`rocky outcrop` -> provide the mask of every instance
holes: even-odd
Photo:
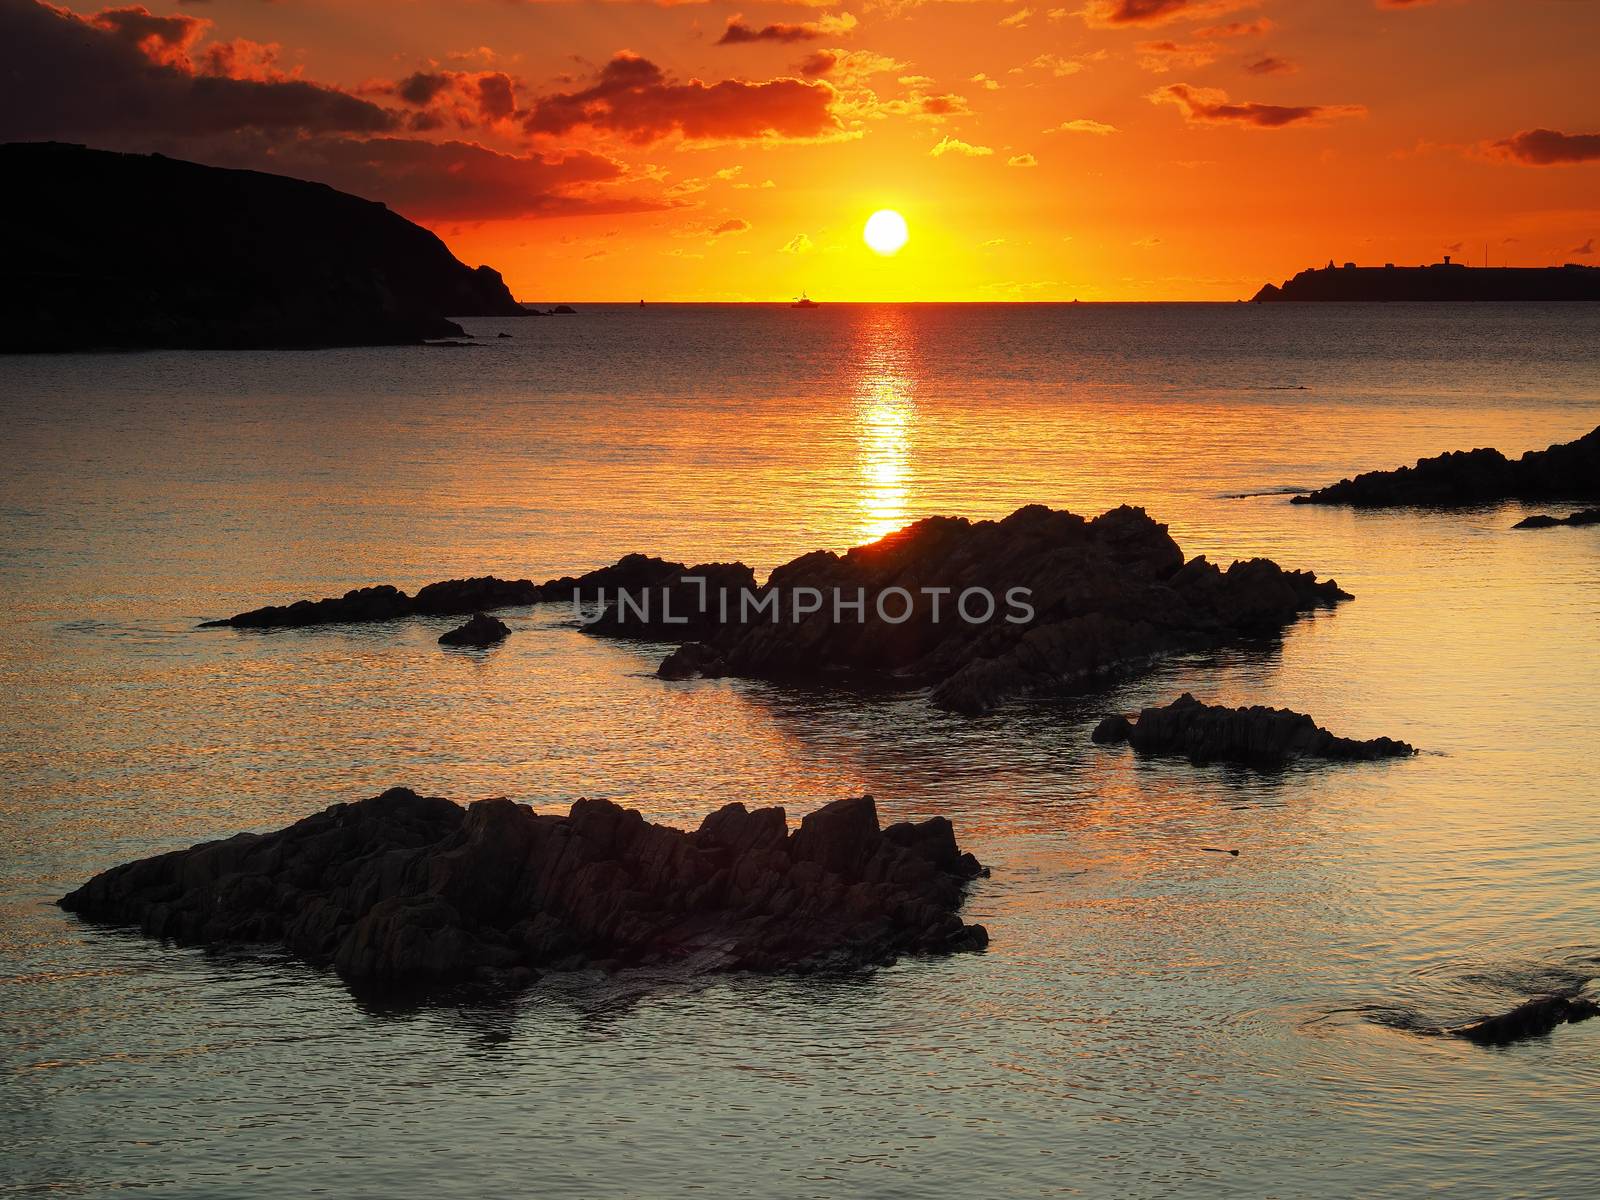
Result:
[[[1600,268],[1571,264],[1555,267],[1473,267],[1447,259],[1443,262],[1416,267],[1336,265],[1302,271],[1279,287],[1268,282],[1253,296],[1254,302],[1535,302],[1600,300]]]
[[[1541,529],[1565,526],[1584,526],[1600,524],[1600,508],[1577,511],[1561,518],[1543,514],[1530,516],[1516,523],[1512,529]]]
[[[505,639],[511,632],[507,625],[493,617],[481,612],[476,614],[466,623],[438,637],[439,645],[455,646],[487,647]]]
[[[852,968],[887,963],[904,954],[939,954],[983,948],[985,928],[959,920],[966,882],[987,872],[958,848],[950,822],[940,817],[880,829],[872,797],[837,801],[807,815],[791,834],[782,808],[749,810],[735,802],[708,816],[694,833],[649,823],[637,812],[603,800],[578,800],[565,815],[542,815],[506,799],[483,800],[467,808],[398,787],[371,799],[333,806],[274,834],[244,834],[112,868],[58,901],[63,908],[94,921],[136,926],[150,936],[201,944],[276,943],[359,984],[398,985],[469,979],[524,984],[541,968],[679,963],[696,971]]]
[[[0,303],[0,350],[9,352],[163,348],[248,349],[403,344],[464,334],[450,316],[524,316],[494,269],[462,265],[437,236],[377,203],[301,180],[250,171],[220,169],[153,155],[119,154],[54,143],[0,145],[0,175],[28,184],[0,190],[0,227],[7,277]]]
[[[1508,500],[1582,499],[1600,497],[1600,426],[1577,440],[1526,453],[1513,461],[1494,448],[1452,452],[1418,461],[1415,466],[1365,473],[1293,499],[1296,504],[1345,505],[1364,508],[1403,506],[1446,507],[1493,503]]]
[[[1580,1022],[1600,1014],[1600,1005],[1593,998],[1567,994],[1558,994],[1533,998],[1504,1013],[1491,1016],[1461,1026],[1449,1027],[1435,1031],[1481,1044],[1498,1046],[1545,1035],[1561,1024]]]
[[[1366,761],[1415,755],[1415,747],[1385,737],[1361,741],[1330,734],[1309,716],[1289,710],[1257,706],[1235,708],[1207,705],[1187,692],[1167,706],[1143,708],[1135,722],[1117,714],[1099,722],[1091,736],[1097,744],[1130,743],[1135,750],[1149,755],[1184,755],[1197,764],[1222,761],[1261,765],[1279,765],[1306,758],[1340,761]]]
[[[340,597],[298,601],[288,605],[265,607],[202,623],[201,627],[271,628],[382,621],[417,615],[433,616],[462,615],[485,610],[544,603],[594,602],[622,591],[635,593],[686,571],[684,565],[640,554],[628,554],[616,563],[575,577],[567,576],[537,584],[529,580],[507,580],[492,576],[442,581],[423,586],[414,597],[388,584],[352,590]]]
[[[1187,562],[1168,532],[1141,509],[1123,507],[1090,519],[1031,505],[998,522],[930,517],[884,539],[840,554],[814,551],[778,568],[746,604],[736,595],[722,612],[715,591],[697,620],[701,633],[674,635],[699,644],[674,652],[658,671],[665,679],[709,674],[795,680],[855,676],[903,687],[929,686],[935,705],[965,713],[985,713],[1013,695],[1078,686],[1137,669],[1164,655],[1277,634],[1300,614],[1351,598],[1334,583],[1257,558],[1222,569],[1200,557]],[[593,628],[613,633],[639,627],[617,608]],[[657,626],[655,636],[674,636]]]

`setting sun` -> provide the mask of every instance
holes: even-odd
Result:
[[[863,231],[863,241],[878,254],[886,256],[894,255],[906,244],[909,235],[906,221],[896,210],[884,209],[873,213],[866,222]]]

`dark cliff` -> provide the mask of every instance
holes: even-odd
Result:
[[[1570,264],[1560,267],[1536,268],[1486,268],[1448,262],[1420,267],[1360,267],[1350,264],[1302,271],[1279,287],[1268,283],[1253,298],[1256,302],[1301,301],[1545,301],[1600,300],[1600,268]]]
[[[384,206],[318,184],[257,172],[214,168],[162,157],[114,153],[55,143],[0,144],[0,173],[9,181],[0,196],[0,249],[8,281],[0,308],[0,349],[8,352],[135,348],[275,348],[399,344],[461,333],[449,316],[524,316],[495,270],[462,265],[436,236]]]

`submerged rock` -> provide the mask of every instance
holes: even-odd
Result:
[[[1365,473],[1292,499],[1297,504],[1348,505],[1358,507],[1423,506],[1456,506],[1491,503],[1505,500],[1600,497],[1600,426],[1577,440],[1526,453],[1513,461],[1494,448],[1452,452],[1418,461],[1415,466]]]
[[[649,635],[704,643],[692,652],[677,652],[662,667],[663,678],[681,677],[691,663],[712,664],[718,674],[773,679],[814,679],[853,675],[906,687],[930,686],[934,704],[962,713],[986,713],[1010,696],[1089,683],[1140,667],[1166,654],[1277,634],[1301,613],[1351,598],[1334,583],[1260,559],[1234,563],[1225,571],[1199,557],[1188,562],[1164,527],[1138,508],[1123,507],[1090,519],[1031,505],[998,522],[934,516],[844,555],[816,550],[776,569],[752,597],[733,596],[723,612],[715,593],[686,632],[630,621],[617,605],[591,631],[623,635],[642,629]]]
[[[1439,1032],[1485,1045],[1503,1045],[1547,1034],[1561,1024],[1580,1022],[1600,1014],[1600,1004],[1591,998],[1565,994],[1535,997],[1504,1013],[1484,1018],[1465,1025],[1446,1028]]]
[[[484,613],[477,613],[465,624],[438,637],[438,643],[442,645],[484,647],[494,644],[506,638],[510,632],[509,627],[499,620]]]
[[[1108,717],[1098,725],[1091,736],[1096,743],[1111,744],[1127,741],[1140,753],[1159,755],[1184,755],[1197,764],[1220,761],[1279,765],[1307,757],[1339,761],[1368,761],[1416,754],[1414,746],[1387,738],[1360,741],[1333,735],[1305,714],[1262,706],[1231,707],[1207,705],[1187,692],[1167,706],[1143,708],[1134,723],[1121,716]]]
[[[1541,529],[1562,526],[1584,526],[1600,524],[1600,509],[1589,509],[1575,512],[1560,518],[1544,514],[1530,516],[1516,523],[1512,529]]]
[[[716,651],[702,642],[686,642],[667,656],[658,667],[656,674],[660,679],[678,681],[696,678],[722,678],[728,673],[726,663]]]
[[[351,982],[394,985],[456,979],[526,982],[538,968],[685,962],[697,970],[770,970],[860,967],[890,962],[902,954],[977,950],[988,944],[985,928],[959,920],[965,882],[987,871],[957,846],[950,822],[941,817],[880,829],[872,797],[836,801],[810,814],[790,834],[782,808],[750,810],[735,802],[708,816],[693,834],[648,822],[637,812],[603,800],[578,800],[567,815],[542,815],[504,798],[465,807],[398,787],[371,799],[334,806],[271,834],[244,834],[112,868],[58,901],[63,908],[95,921],[138,926],[145,934],[193,944],[278,943],[313,962],[329,964]]]

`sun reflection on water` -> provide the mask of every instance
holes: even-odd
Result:
[[[910,368],[914,349],[904,313],[893,307],[876,311],[859,329],[857,355],[859,363],[854,421],[859,492],[856,540],[859,544],[877,540],[909,523],[909,500],[914,480],[910,453],[917,423],[915,380]]]

